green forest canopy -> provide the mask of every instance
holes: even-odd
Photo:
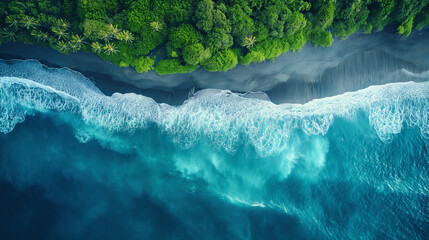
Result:
[[[237,63],[244,64],[274,59],[284,52],[300,50],[308,40],[316,46],[331,46],[333,39],[333,35],[344,39],[359,30],[370,34],[374,29],[381,30],[387,25],[395,26],[399,34],[407,37],[413,28],[421,28],[429,24],[429,0],[222,0],[218,1],[206,0],[12,0],[0,2],[1,41],[20,41],[50,46],[65,54],[79,50],[90,51],[121,66],[133,66],[140,72],[146,72],[153,69],[160,74],[191,72],[200,66],[209,71],[226,71],[235,67]],[[163,60],[156,62],[154,54],[162,56]]]

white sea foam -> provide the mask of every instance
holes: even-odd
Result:
[[[18,78],[0,77],[0,107],[2,111],[0,119],[1,132],[10,132],[16,124],[23,121],[26,114],[32,111],[58,111],[75,112],[87,124],[104,128],[110,131],[130,131],[146,128],[151,122],[173,137],[177,143],[186,148],[193,145],[201,138],[207,138],[215,145],[229,152],[234,152],[238,144],[243,141],[250,143],[262,155],[269,155],[281,152],[287,147],[293,130],[298,128],[308,135],[326,134],[334,121],[335,117],[352,118],[360,111],[364,111],[381,140],[389,141],[393,135],[400,132],[404,123],[419,127],[423,137],[429,138],[429,82],[413,83],[397,83],[370,87],[366,89],[337,96],[314,100],[305,104],[283,104],[277,105],[269,101],[256,98],[248,98],[230,91],[209,89],[198,92],[182,105],[177,107],[156,103],[153,99],[135,94],[115,94],[106,97],[87,79],[80,74],[66,70],[41,69],[35,62],[19,62],[19,65],[1,66],[0,71],[2,75],[22,77]],[[18,71],[25,63],[25,73]]]
[[[79,100],[76,98],[65,93],[35,82],[23,79],[11,77],[0,77],[0,132],[7,133],[13,130],[16,124],[24,121],[26,115],[32,114],[35,111],[41,112],[54,111],[60,111],[75,112],[79,107]]]

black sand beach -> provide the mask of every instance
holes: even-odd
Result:
[[[408,38],[404,39],[394,34],[392,30],[387,30],[369,35],[361,34],[355,34],[344,40],[336,39],[331,47],[325,48],[316,48],[308,44],[299,52],[289,52],[282,55],[272,62],[267,61],[262,63],[239,66],[227,72],[209,72],[199,68],[194,72],[186,74],[159,75],[152,71],[146,74],[139,74],[132,67],[122,68],[102,59],[94,54],[85,52],[80,52],[64,55],[46,47],[35,45],[28,45],[21,43],[9,43],[0,45],[0,59],[36,59],[46,66],[53,67],[66,67],[82,73],[93,81],[105,94],[133,92],[153,98],[158,102],[163,102],[176,105],[181,103],[188,98],[189,93],[200,89],[209,88],[227,89],[238,92],[259,91],[265,92],[273,102],[278,103],[288,102],[295,103],[304,103],[313,99],[337,95],[349,91],[355,91],[369,86],[394,82],[419,81],[421,73],[428,71],[429,47],[422,39],[427,39],[429,35],[429,29],[417,30]]]

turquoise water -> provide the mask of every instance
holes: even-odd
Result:
[[[0,118],[0,173],[1,185],[0,229],[4,238],[69,239],[356,239],[427,239],[429,234],[429,75],[426,71],[417,75],[423,82],[392,83],[299,104],[274,104],[258,95],[243,95],[224,90],[204,90],[196,93],[180,106],[159,104],[150,98],[134,94],[115,94],[107,97],[90,81],[80,74],[66,69],[48,69],[33,61],[0,62]]]

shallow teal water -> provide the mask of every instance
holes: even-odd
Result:
[[[133,94],[117,94],[106,96],[80,74],[63,69],[47,69],[34,62],[4,62],[0,64],[0,81],[0,190],[2,194],[0,216],[2,236],[26,239],[30,236],[42,239],[339,239],[427,239],[429,226],[429,79],[426,73],[419,75],[425,81],[418,83],[410,82],[383,85],[303,104],[274,104],[268,101],[221,90],[205,90],[197,93],[181,106],[158,104],[150,98]]]

